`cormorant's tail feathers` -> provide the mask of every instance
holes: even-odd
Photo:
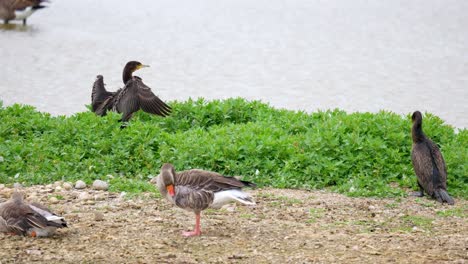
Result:
[[[446,202],[447,203],[450,205],[454,205],[454,199],[448,194],[446,190],[442,189],[437,189],[436,191],[435,189],[434,195],[437,200],[442,203]]]

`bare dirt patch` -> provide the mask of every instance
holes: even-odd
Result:
[[[202,237],[187,238],[181,237],[181,231],[192,229],[194,224],[194,214],[171,206],[166,201],[151,194],[144,194],[133,198],[123,197],[116,193],[88,190],[63,190],[50,186],[33,186],[23,190],[31,200],[47,203],[54,211],[63,215],[69,223],[69,228],[60,230],[52,238],[33,238],[0,234],[0,263],[28,263],[32,262],[55,263],[381,263],[385,262],[406,263],[466,263],[468,256],[468,201],[457,199],[455,206],[442,205],[426,198],[379,199],[367,198],[353,198],[325,191],[310,191],[279,189],[262,189],[250,191],[258,203],[254,208],[232,204],[220,210],[208,210],[202,213]],[[10,190],[4,188],[0,193],[0,201],[4,201]]]

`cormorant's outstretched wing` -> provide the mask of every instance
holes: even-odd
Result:
[[[92,111],[95,112],[97,111],[99,107],[103,105],[103,103],[115,94],[115,92],[108,92],[105,88],[103,77],[102,75],[98,75],[93,85],[91,97],[92,103]]]
[[[137,78],[133,78],[134,83],[138,86],[138,97],[140,106],[143,111],[154,114],[159,115],[163,117],[168,116],[171,112],[171,108],[152,92],[150,88],[144,84],[140,78],[136,77]]]
[[[117,111],[123,113],[122,121],[126,121],[130,119],[132,114],[137,111],[141,108],[144,111],[153,114],[159,115],[164,117],[170,114],[171,108],[155,95],[148,86],[145,85],[139,77],[134,76],[131,80],[128,81],[125,87],[117,99]]]

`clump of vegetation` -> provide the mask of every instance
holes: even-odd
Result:
[[[28,184],[41,184],[61,180],[83,179],[89,183],[96,179],[105,179],[106,175],[111,174],[115,183],[112,189],[134,192],[150,190],[149,178],[158,174],[162,163],[172,162],[178,170],[198,168],[216,171],[228,175],[241,175],[260,186],[269,186],[283,188],[328,188],[353,196],[368,196],[391,197],[406,195],[406,187],[416,188],[416,179],[411,164],[411,117],[383,111],[378,113],[349,113],[339,110],[322,111],[311,113],[276,109],[263,102],[234,99],[207,101],[202,99],[171,103],[174,112],[167,118],[155,117],[139,111],[126,129],[120,129],[119,114],[111,113],[105,117],[99,117],[91,112],[82,112],[69,117],[62,116],[54,117],[49,114],[39,112],[30,106],[14,105],[0,108],[0,182],[6,183],[21,182]],[[448,186],[450,195],[468,198],[468,130],[462,130],[456,133],[453,127],[444,124],[441,118],[426,113],[424,121],[424,132],[440,145],[448,167]]]

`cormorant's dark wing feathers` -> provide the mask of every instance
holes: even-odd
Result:
[[[103,114],[101,109],[106,109],[106,104],[109,99],[110,98],[115,95],[115,92],[108,92],[105,88],[105,86],[102,75],[98,75],[96,78],[95,82],[93,83],[93,87],[91,96],[92,102],[92,111],[97,113],[99,108],[101,113],[102,114],[98,114],[101,115],[105,114],[105,110]]]
[[[148,86],[143,83],[141,79],[137,77],[132,80],[138,87],[137,92],[138,90],[138,98],[141,109],[146,112],[162,116],[163,117],[168,116],[171,112],[171,108],[166,104],[158,97],[154,94]]]
[[[429,149],[430,149],[430,153],[433,160],[433,164],[436,168],[433,170],[437,170],[438,178],[433,180],[434,187],[435,189],[440,188],[446,189],[447,171],[445,162],[443,157],[438,147],[435,143],[430,140],[427,140],[426,143],[427,144]]]
[[[418,143],[413,145],[412,155],[412,159],[414,170],[420,184],[426,192],[430,195],[432,195],[434,191],[433,184],[433,168],[431,155],[430,150],[425,143]]]
[[[125,122],[129,120],[134,112],[138,111],[140,108],[138,96],[138,86],[133,80],[129,80],[123,89],[119,94],[114,105],[114,109],[118,112],[123,114],[122,121]]]

